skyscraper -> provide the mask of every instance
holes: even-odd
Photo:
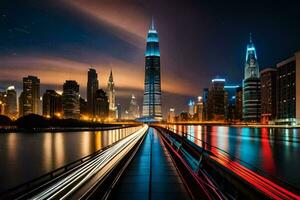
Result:
[[[140,113],[139,106],[134,95],[132,94],[130,103],[128,111],[128,118],[133,120],[138,118],[140,117]]]
[[[259,66],[257,60],[257,56],[255,47],[252,41],[252,38],[250,33],[250,42],[247,46],[246,54],[245,67],[243,85],[243,120],[247,122],[258,122],[260,121],[261,109],[261,88],[259,76]]]
[[[300,79],[299,81],[300,73],[300,52],[296,52],[293,57],[291,57],[277,64],[277,79],[276,86],[277,92],[276,90],[277,99],[276,97],[277,112],[277,116],[276,123],[281,124],[300,125]]]
[[[268,124],[270,120],[275,120],[276,116],[276,75],[277,73],[276,69],[272,68],[267,68],[263,70],[262,70],[260,74],[261,86],[261,118],[262,123],[267,124]]]
[[[5,108],[6,115],[10,117],[11,118],[17,118],[17,93],[14,86],[9,86],[6,91],[6,110]]]
[[[207,102],[207,120],[214,120],[212,121],[224,120],[225,118],[225,93],[224,87],[225,81],[225,79],[215,78],[217,79],[212,79],[212,86],[210,90],[209,90]]]
[[[108,98],[106,94],[106,92],[101,89],[100,89],[96,91],[95,102],[95,116],[103,121],[107,119],[108,118],[109,110],[109,105]]]
[[[116,119],[116,111],[115,94],[115,87],[113,77],[112,71],[111,70],[108,82],[108,86],[107,91],[108,95],[109,107],[109,116],[114,119]]]
[[[52,118],[56,116],[56,117],[60,117],[62,112],[62,96],[55,91],[53,90],[46,90],[46,91],[43,95],[43,116],[47,117]]]
[[[62,102],[63,114],[63,118],[67,119],[70,118],[75,119],[79,119],[80,117],[80,103],[79,86],[76,81],[72,80],[68,80],[64,83],[63,87]]]
[[[24,116],[30,114],[39,114],[40,94],[40,79],[34,76],[23,77],[23,91],[20,97],[20,103],[19,101],[20,107],[20,116]]]
[[[98,90],[99,86],[98,76],[95,69],[91,68],[90,68],[88,72],[87,90],[87,106],[88,114],[92,115],[90,116],[95,116],[95,99],[96,91]]]
[[[158,121],[162,120],[161,96],[161,87],[160,64],[160,60],[159,39],[158,34],[155,28],[153,18],[152,21],[151,26],[148,32],[147,38],[147,42],[145,56],[145,76],[144,89],[143,112],[143,118],[147,121]]]

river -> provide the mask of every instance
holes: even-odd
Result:
[[[190,125],[186,126],[180,125],[169,127],[180,133],[184,132],[188,133],[188,139],[200,146],[204,146],[203,140],[204,141],[229,153],[227,156],[252,170],[261,170],[266,174],[275,177],[295,186],[300,189],[300,129],[280,128],[259,128],[239,127],[217,126],[204,126]],[[210,151],[211,147],[206,146]]]
[[[118,129],[106,131],[91,131],[69,132],[59,132],[53,133],[49,132],[41,133],[0,133],[0,192],[40,176],[44,174],[90,154],[127,136],[137,128],[127,128],[125,129]]]

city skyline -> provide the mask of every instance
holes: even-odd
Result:
[[[19,3],[18,12],[12,12],[14,8],[11,2],[3,2],[1,13],[3,46],[0,51],[2,73],[0,79],[0,84],[4,86],[13,85],[20,90],[22,77],[28,74],[38,76],[41,80],[41,94],[47,89],[61,89],[64,80],[77,80],[81,87],[80,95],[85,96],[86,77],[80,75],[92,64],[100,75],[106,77],[113,68],[120,102],[124,104],[131,93],[135,93],[140,105],[142,101],[143,89],[143,57],[146,33],[153,14],[160,32],[160,38],[164,41],[161,47],[162,55],[162,81],[163,101],[169,102],[180,110],[184,109],[187,98],[200,95],[203,88],[210,84],[208,78],[217,75],[223,76],[234,84],[240,84],[241,80],[245,54],[244,49],[248,41],[248,34],[252,31],[257,50],[261,69],[275,65],[295,52],[300,47],[299,34],[299,29],[295,20],[298,14],[294,10],[297,5],[282,5],[278,3],[261,2],[255,9],[257,16],[253,17],[246,13],[238,19],[234,17],[240,15],[244,9],[242,4],[230,4],[226,5],[213,3],[199,3],[195,1],[182,5],[178,3],[174,4],[174,8],[166,8],[167,2],[162,2],[160,8],[153,8],[154,2],[143,1],[139,3],[135,1],[103,3],[88,0],[84,6],[81,1],[47,1],[42,4],[32,1],[28,3]],[[182,10],[175,15],[174,10],[181,7],[193,14],[186,16]],[[286,14],[278,18],[274,17],[282,8]],[[126,78],[132,74],[138,78],[134,81]],[[100,85],[105,85],[107,80],[101,79]],[[283,40],[279,47],[274,41]],[[117,9],[120,13],[110,12]],[[39,27],[43,27],[47,31],[42,31]],[[164,107],[164,114],[169,109]],[[268,5],[268,9],[264,9],[264,5]],[[173,41],[178,41],[175,47]],[[56,74],[56,79],[50,78]],[[198,26],[191,26],[197,22]],[[209,21],[204,23],[203,18]],[[48,23],[47,28],[43,25]]]

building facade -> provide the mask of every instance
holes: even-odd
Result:
[[[244,72],[243,89],[243,120],[246,122],[260,122],[261,112],[261,88],[259,76],[259,66],[257,60],[257,56],[255,47],[253,42],[252,41],[251,34],[250,36],[250,42],[247,46],[246,55],[246,59]]]
[[[88,114],[93,117],[94,115],[95,117],[95,99],[96,91],[98,90],[99,86],[98,75],[95,69],[91,68],[90,68],[88,72],[87,90],[87,104]]]
[[[9,86],[6,91],[5,96],[5,115],[11,118],[12,119],[16,119],[18,117],[17,102],[17,93],[14,86]]]
[[[107,93],[108,93],[109,109],[109,117],[112,119],[116,119],[117,117],[117,111],[116,102],[115,89],[115,85],[114,83],[112,71],[111,70],[108,82]]]
[[[79,119],[80,117],[80,103],[79,86],[76,81],[72,80],[68,80],[64,83],[63,87],[62,102],[63,114],[63,118],[67,119],[71,118],[72,119]]]
[[[106,94],[106,92],[101,89],[100,89],[96,91],[95,108],[96,111],[95,116],[101,120],[102,121],[107,120],[107,119],[109,115],[109,103],[108,98]]]
[[[128,119],[133,120],[134,120],[140,117],[140,111],[139,106],[137,102],[136,98],[134,94],[132,94],[129,107],[128,110]]]
[[[277,70],[273,68],[269,68],[265,69],[260,72],[261,88],[261,122],[264,124],[269,124],[271,120],[272,121],[276,119],[276,78]]]
[[[300,73],[300,52],[296,52],[294,56],[281,62],[277,64],[277,75],[276,90],[277,88],[276,95],[277,95],[276,102],[277,111],[276,118],[276,124],[286,124],[295,125],[300,124],[300,79],[299,81]]]
[[[157,121],[162,121],[161,94],[161,83],[160,64],[160,60],[159,39],[158,34],[154,26],[154,23],[152,19],[152,24],[149,31],[148,31],[146,51],[145,54],[145,74],[144,91],[143,110],[143,114],[144,121],[152,120]]]
[[[57,117],[60,118],[62,114],[62,96],[59,94],[54,90],[46,90],[46,91],[43,95],[43,116],[49,118]]]
[[[20,116],[24,116],[30,114],[39,114],[40,100],[40,79],[34,76],[23,77],[23,92],[21,93],[19,105],[20,109],[20,113],[19,114]]]
[[[225,91],[224,89],[225,79],[221,79],[217,78],[212,80],[212,86],[210,90],[209,90],[207,102],[207,120],[212,121],[221,121],[225,120],[225,110],[226,104],[225,99]]]

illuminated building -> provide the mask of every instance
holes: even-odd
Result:
[[[121,107],[122,109],[121,104],[118,103],[116,107],[116,117],[119,122],[122,118],[122,111]]]
[[[88,113],[92,116],[96,115],[95,114],[95,99],[96,91],[98,90],[99,86],[98,76],[95,69],[91,68],[90,68],[88,72],[87,90],[87,105]]]
[[[189,100],[188,106],[189,108],[189,114],[191,118],[194,116],[194,108],[195,102],[193,100]]]
[[[175,109],[174,108],[170,108],[169,112],[168,113],[167,121],[168,123],[172,123],[176,122],[176,116]]]
[[[235,118],[237,121],[241,121],[243,116],[243,91],[242,87],[238,87],[236,90],[236,95],[234,96],[236,96],[235,100],[236,98],[235,113]]]
[[[250,35],[250,42],[247,46],[246,54],[245,67],[243,85],[243,120],[247,122],[258,122],[260,121],[261,113],[261,88],[259,76],[259,66],[257,60],[257,56],[255,47],[252,41],[251,34]]]
[[[40,96],[40,79],[34,76],[23,77],[23,91],[21,94],[19,103],[20,107],[19,105],[20,110],[19,113],[20,116],[24,116],[30,114],[39,114]]]
[[[87,103],[87,102],[84,98],[80,97],[80,115],[83,116],[88,116]]]
[[[11,118],[17,118],[18,114],[17,107],[17,93],[14,86],[9,86],[6,91],[6,103],[5,114]]]
[[[198,121],[202,121],[203,115],[203,103],[202,99],[203,100],[201,96],[198,96],[197,99],[196,103],[194,105],[194,113],[193,120]]]
[[[67,119],[70,118],[75,119],[79,119],[80,117],[80,103],[79,86],[76,81],[72,80],[68,80],[64,83],[63,87],[62,102],[63,114],[63,118]]]
[[[102,121],[108,118],[109,114],[109,105],[108,98],[105,91],[101,89],[99,89],[96,91],[95,102],[95,115],[96,117],[101,119]]]
[[[300,52],[296,52],[294,56],[277,64],[277,80],[276,84],[277,92],[276,90],[277,98],[276,102],[277,108],[277,115],[276,124],[289,124],[293,125],[300,124],[300,79],[299,81],[300,73]]]
[[[203,109],[202,120],[208,120],[207,111],[207,103],[209,90],[208,88],[204,88],[203,91]]]
[[[109,78],[107,91],[108,95],[109,107],[109,117],[113,118],[111,119],[116,119],[116,105],[115,100],[116,102],[115,95],[115,87],[113,77],[112,71],[111,70]]]
[[[263,124],[268,124],[270,120],[275,120],[276,116],[276,76],[277,70],[273,68],[268,68],[266,69],[265,69],[260,72],[261,88],[261,120]]]
[[[224,120],[225,118],[225,109],[226,105],[225,100],[225,91],[224,89],[225,79],[221,79],[217,78],[212,80],[212,86],[210,90],[209,90],[207,102],[207,120],[214,121]]]
[[[178,119],[179,122],[184,122],[189,121],[189,113],[184,111],[183,111],[179,114]]]
[[[225,92],[225,103],[226,107],[225,112],[226,120],[232,122],[232,121],[236,121],[238,119],[236,115],[236,107],[237,101],[236,97],[237,89],[240,87],[237,85],[226,85],[224,86]]]
[[[60,114],[58,113],[62,113],[62,96],[55,91],[53,90],[46,90],[46,91],[43,95],[43,116],[47,117],[52,118],[58,115]]]
[[[134,95],[132,94],[130,103],[128,111],[128,119],[129,119],[133,120],[138,118],[140,117],[140,113],[139,106],[136,99]]]
[[[0,115],[4,115],[5,114],[6,100],[6,91],[4,90],[2,91],[0,91]]]
[[[146,51],[145,54],[145,75],[144,90],[143,111],[143,115],[144,121],[158,121],[162,120],[161,97],[161,87],[160,64],[160,60],[159,39],[158,34],[154,26],[154,22],[152,19],[152,23],[149,31],[148,31]]]

